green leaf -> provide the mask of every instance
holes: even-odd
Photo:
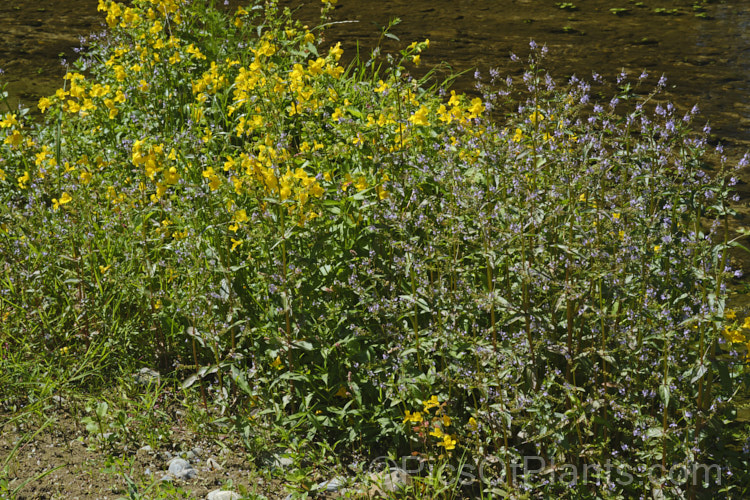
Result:
[[[292,342],[292,345],[305,351],[312,351],[314,347],[312,343],[311,343],[307,341],[300,340]]]
[[[661,384],[658,391],[661,399],[665,406],[665,407],[669,405],[670,395],[670,390],[667,384]]]
[[[652,427],[646,430],[646,437],[650,439],[655,438],[659,438],[664,436],[664,432],[662,428],[660,427]]]
[[[186,389],[192,386],[198,379],[198,378],[197,374],[192,374],[194,375],[190,375],[187,379],[185,379],[181,385],[181,389]]]
[[[108,410],[108,405],[106,402],[102,402],[97,405],[96,410],[96,414],[101,420],[105,417]]]
[[[697,368],[694,375],[691,379],[691,384],[695,384],[697,382],[707,373],[708,369],[708,368],[705,364],[701,363]]]
[[[252,394],[252,390],[250,388],[244,375],[236,366],[232,365],[230,368],[230,374],[232,378],[237,385],[240,390],[247,394]]]
[[[364,116],[362,112],[358,109],[351,106],[350,106],[345,109],[351,114],[351,115],[358,119],[362,119]]]

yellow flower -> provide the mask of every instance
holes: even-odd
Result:
[[[248,221],[248,217],[246,211],[247,210],[241,209],[237,211],[236,211],[234,215],[234,220],[239,223]]]
[[[724,315],[725,319],[732,320],[734,320],[736,317],[736,311],[733,309],[727,309]]]
[[[83,171],[80,175],[80,179],[83,184],[87,184],[91,181],[92,177],[92,174],[86,171]]]
[[[66,111],[73,114],[78,113],[80,110],[80,105],[75,101],[71,99],[67,101],[66,106]]]
[[[404,419],[404,423],[411,422],[417,423],[421,423],[423,421],[422,414],[421,412],[416,412],[412,414],[409,410],[406,410],[406,414]]]
[[[341,44],[342,43],[338,42],[335,46],[331,47],[329,51],[329,55],[333,56],[336,61],[337,61],[342,57],[343,53],[343,49],[341,49]]]
[[[474,417],[470,417],[468,424],[469,424],[470,429],[474,431],[478,430],[478,424],[475,418]]]
[[[538,111],[534,111],[530,116],[529,118],[532,124],[535,125],[540,122],[544,120],[545,117],[539,112]]]
[[[431,125],[428,120],[427,117],[429,111],[427,107],[421,105],[420,109],[415,112],[409,119],[409,121],[416,125],[425,126]]]
[[[233,238],[231,238],[232,244],[231,251],[235,251],[235,249],[239,246],[243,244],[243,240],[236,240]]]
[[[436,437],[439,439],[443,437],[445,435],[439,427],[435,427],[429,434],[432,436]]]
[[[379,80],[378,85],[378,86],[375,90],[375,92],[382,93],[386,91],[389,87],[389,85],[381,80]]]
[[[732,330],[725,326],[724,335],[727,340],[732,343],[744,343],[746,340],[744,336],[740,330]]]
[[[59,200],[57,198],[53,198],[52,202],[53,204],[53,210],[57,210],[61,207],[59,206],[69,203],[72,199],[72,198],[68,193],[64,192],[61,196]]]
[[[179,180],[180,177],[177,171],[176,167],[172,166],[168,170],[164,175],[164,182],[167,184],[176,184]]]
[[[52,103],[50,99],[46,97],[44,97],[40,99],[38,103],[38,107],[42,113],[45,113],[48,108],[52,105]]]
[[[742,328],[750,329],[750,316],[749,316],[745,318],[742,325]]]
[[[23,139],[23,135],[17,130],[13,130],[13,132],[5,138],[4,143],[16,147],[20,145]]]
[[[8,128],[14,125],[18,125],[17,119],[17,115],[15,114],[7,113],[3,119],[4,120],[0,120],[0,128]]]
[[[655,245],[653,248],[653,249],[655,253],[659,253],[661,248],[661,246],[659,245]]]
[[[281,360],[279,356],[278,355],[272,363],[271,362],[271,367],[275,368],[278,370],[284,369],[283,368],[283,366]]]
[[[516,142],[521,142],[523,139],[523,131],[519,128],[518,127],[515,131],[515,133],[512,138],[513,141]]]
[[[124,81],[127,76],[127,74],[125,69],[122,65],[118,65],[114,67],[115,77],[118,81]]]
[[[415,66],[419,66],[421,63],[421,56],[418,54],[412,57],[412,61]]]
[[[477,116],[481,115],[484,110],[484,106],[481,99],[479,98],[475,98],[471,101],[471,105],[468,110],[472,115],[476,115]]]
[[[448,451],[455,449],[455,447],[457,443],[458,442],[449,435],[445,435],[441,444],[444,448]]]
[[[424,410],[425,412],[430,410],[431,409],[439,406],[439,401],[437,396],[433,395],[429,400],[423,402]]]
[[[308,63],[308,70],[310,74],[315,75],[321,75],[325,66],[325,60],[321,58],[317,58],[315,61],[309,60]]]

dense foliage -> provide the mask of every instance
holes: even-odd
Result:
[[[249,447],[273,428],[277,438],[325,442],[342,452],[409,457],[431,487],[502,496],[506,494],[563,495],[573,487],[577,498],[632,498],[655,491],[670,497],[695,492],[748,494],[748,436],[729,426],[732,396],[747,388],[747,329],[725,317],[729,243],[724,236],[734,175],[723,160],[711,170],[702,162],[707,140],[690,132],[696,110],[684,114],[658,98],[663,79],[650,94],[641,90],[649,78],[618,77],[610,102],[593,102],[589,84],[574,77],[560,88],[540,65],[546,49],[533,45],[522,79],[502,79],[493,71],[473,98],[408,76],[430,40],[411,43],[395,55],[374,54],[343,68],[341,44],[324,42],[324,28],[305,29],[272,1],[240,9],[229,16],[199,1],[135,0],[131,6],[100,0],[110,30],[94,39],[56,94],[38,102],[44,118],[40,124],[11,109],[0,122],[0,197],[2,276],[3,398],[16,399],[19,367],[45,359],[73,367],[95,344],[108,352],[105,380],[121,370],[147,365],[173,375],[207,404],[225,406]]]

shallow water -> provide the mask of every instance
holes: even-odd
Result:
[[[40,97],[54,92],[61,84],[65,72],[60,59],[71,60],[75,58],[75,48],[81,45],[79,38],[100,29],[102,18],[96,8],[99,0],[7,0],[0,3],[0,67],[4,72],[0,81],[6,83],[14,107],[20,98],[26,106],[34,106]]]

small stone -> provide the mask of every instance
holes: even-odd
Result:
[[[192,448],[192,450],[191,450],[196,457],[201,457],[203,454],[203,450],[201,447],[196,447]]]
[[[206,464],[208,470],[213,471],[217,471],[222,470],[222,466],[212,457],[211,457],[207,459]]]
[[[168,475],[165,475],[160,478],[161,483],[162,482],[172,482],[173,480],[172,476]]]
[[[238,500],[242,498],[240,494],[230,491],[213,490],[207,495],[206,500]]]
[[[139,451],[146,453],[151,453],[153,450],[151,446],[150,445],[146,445],[139,448]]]
[[[323,481],[317,484],[315,489],[318,491],[335,492],[340,491],[344,487],[345,483],[345,479],[341,477],[335,477],[327,481]]]
[[[286,456],[280,456],[276,455],[273,459],[273,462],[272,466],[276,468],[286,468],[292,466],[294,462],[292,459]]]
[[[168,462],[168,473],[175,475],[183,470],[191,468],[190,464],[188,461],[181,458],[174,458]]]
[[[411,476],[404,470],[397,467],[393,467],[379,473],[373,473],[368,476],[368,482],[374,485],[370,490],[369,495],[385,495],[385,493],[390,493],[397,492],[412,484]]]
[[[183,480],[188,480],[193,478],[197,476],[197,470],[191,467],[184,469],[175,474],[174,474],[176,478]]]
[[[168,472],[171,477],[183,480],[188,480],[197,476],[197,470],[193,468],[188,461],[178,457],[171,459],[168,463],[169,468]]]
[[[196,457],[193,451],[188,451],[186,454],[186,459],[190,461],[194,460]]]
[[[160,374],[154,370],[145,367],[136,372],[133,376],[135,382],[141,385],[147,385],[151,383],[160,383]]]

